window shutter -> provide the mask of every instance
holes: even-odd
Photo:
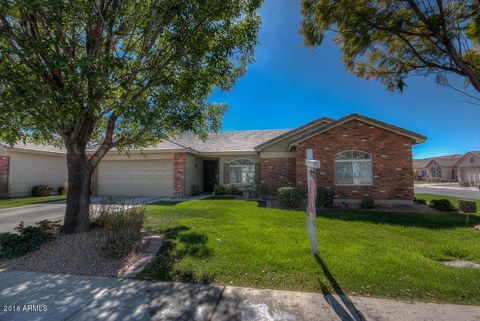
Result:
[[[257,185],[261,183],[261,163],[255,163],[255,184],[257,184]]]
[[[222,183],[226,184],[229,184],[230,182],[229,178],[230,178],[229,164],[227,163],[228,164],[224,164],[224,182]]]

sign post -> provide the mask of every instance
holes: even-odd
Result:
[[[308,197],[307,216],[306,214],[307,222],[307,230],[309,234],[311,245],[311,250],[314,255],[318,255],[317,240],[316,217],[316,210],[317,186],[317,179],[315,169],[319,169],[321,165],[320,161],[316,160],[313,160],[313,149],[306,149],[306,159],[307,175]]]

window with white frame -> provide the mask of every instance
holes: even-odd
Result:
[[[360,151],[345,151],[335,155],[335,179],[337,185],[372,185],[373,181],[372,158],[370,154]]]
[[[255,184],[255,162],[249,159],[236,159],[231,161],[229,166],[230,174],[230,183],[235,184]]]

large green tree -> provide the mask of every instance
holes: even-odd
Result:
[[[209,130],[218,130],[225,108],[224,104],[209,103],[208,98],[214,88],[228,90],[245,71],[247,63],[252,62],[260,18],[257,12],[262,0],[9,0],[2,0],[0,10],[0,139],[11,144],[23,139],[66,147],[69,186],[63,231],[68,233],[88,231],[88,224],[92,173],[106,153],[113,148],[123,151],[156,143],[169,136],[187,131],[205,137]],[[98,144],[92,156],[86,152],[87,147],[93,143]]]
[[[332,31],[337,33],[336,41],[340,46],[343,53],[343,59],[347,67],[353,74],[367,79],[374,78],[384,83],[389,90],[403,90],[406,77],[413,75],[433,75],[442,84],[448,84],[447,79],[448,74],[455,74],[465,78],[465,85],[470,85],[480,93],[480,1],[476,0],[374,0],[302,0],[303,25],[302,30],[306,45],[313,47],[319,45],[323,40],[326,32]]]

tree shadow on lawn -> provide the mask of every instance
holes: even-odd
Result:
[[[315,255],[315,258],[323,273],[326,277],[330,286],[334,291],[335,293],[333,294],[325,284],[318,278],[319,285],[325,299],[335,312],[342,321],[364,321],[365,318],[361,312],[357,309],[353,303],[345,293],[341,287],[333,276],[328,268],[325,263],[319,255]],[[341,301],[343,302],[343,306],[334,295],[336,294]]]
[[[206,259],[213,254],[212,250],[207,246],[208,236],[197,232],[188,232],[190,228],[182,225],[167,229],[162,232],[163,236],[162,240],[163,244],[155,259],[139,276],[142,279],[151,280],[174,281],[209,284],[213,281],[215,275],[205,274],[199,276],[190,271],[182,271],[174,268],[175,263],[180,261],[186,257],[192,257],[196,259]]]
[[[413,227],[420,227],[434,229],[444,229],[456,227],[467,227],[467,216],[463,214],[446,212],[434,212],[430,213],[414,212],[392,212],[370,211],[358,211],[350,210],[342,212],[335,210],[322,210],[317,212],[317,217],[321,217],[329,219],[352,221],[366,222],[378,224],[386,224]],[[480,223],[480,215],[471,214],[468,222],[468,226],[473,226],[476,224]]]

